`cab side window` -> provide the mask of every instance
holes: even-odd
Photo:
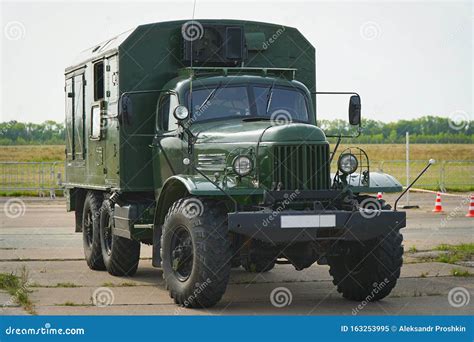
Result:
[[[171,131],[176,130],[178,126],[177,121],[173,114],[174,110],[179,104],[178,98],[176,94],[166,94],[160,98],[157,113],[157,129],[163,131]]]

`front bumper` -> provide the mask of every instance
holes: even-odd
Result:
[[[386,235],[393,231],[397,231],[406,226],[406,213],[402,212],[386,210],[374,211],[365,210],[352,212],[346,211],[328,211],[291,211],[273,212],[269,211],[253,212],[234,212],[228,214],[228,225],[230,231],[266,242],[275,243],[304,242],[322,240],[333,240],[364,241],[373,239],[377,237]]]

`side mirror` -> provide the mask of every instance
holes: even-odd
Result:
[[[173,113],[174,117],[179,121],[181,121],[187,119],[189,116],[189,112],[186,106],[182,105],[178,105],[174,110]]]
[[[358,95],[354,95],[350,97],[349,106],[349,121],[350,125],[360,125],[361,119],[361,103],[360,98]]]
[[[127,123],[127,124],[131,123],[132,113],[133,113],[132,108],[133,107],[131,98],[129,96],[125,95],[120,98],[119,107],[119,118],[123,123]]]

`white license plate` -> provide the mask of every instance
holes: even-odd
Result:
[[[336,226],[336,215],[281,215],[281,228],[311,228],[332,227]]]

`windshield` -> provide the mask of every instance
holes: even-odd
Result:
[[[187,93],[188,104],[188,108],[192,108],[192,122],[225,118],[231,118],[240,117],[244,119],[257,119],[280,120],[284,115],[286,121],[308,122],[309,118],[306,97],[303,92],[295,88],[267,85],[249,86],[245,85],[231,86],[226,86],[217,85],[207,88],[192,89],[192,104],[191,97]]]

